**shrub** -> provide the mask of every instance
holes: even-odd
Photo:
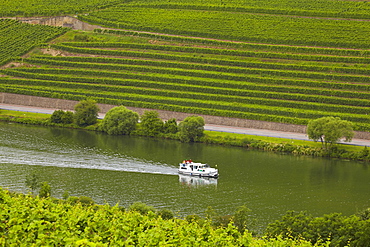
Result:
[[[49,184],[47,183],[49,182],[43,182],[41,185],[40,191],[39,192],[39,196],[42,198],[49,198],[51,194],[51,188]]]
[[[64,111],[62,110],[57,110],[55,111],[54,111],[50,118],[52,123],[62,123],[62,116],[64,115]]]
[[[177,122],[175,118],[171,118],[173,119],[170,119],[166,121],[165,122],[163,128],[163,132],[167,134],[174,134],[178,132],[178,127]]]
[[[70,124],[73,123],[74,117],[74,116],[73,112],[69,111],[66,111],[62,117],[62,123],[66,124]]]
[[[25,183],[27,187],[31,189],[32,193],[33,193],[38,189],[40,188],[39,176],[33,173],[29,175],[27,175]]]
[[[187,215],[185,218],[186,221],[190,223],[194,223],[192,222],[198,223],[202,223],[200,224],[204,223],[204,219],[198,215],[194,214],[190,215]]]
[[[67,200],[70,196],[69,190],[68,192],[67,190],[63,192],[62,198],[63,200]]]
[[[80,196],[78,200],[78,203],[79,201],[82,205],[86,205],[86,206],[90,205],[94,205],[95,203],[92,198],[85,196]]]
[[[250,227],[251,222],[250,218],[250,214],[251,210],[244,205],[237,208],[236,211],[232,217],[234,224],[238,229],[240,233],[241,232],[242,233]]]
[[[329,240],[331,242],[330,246],[355,246],[367,246],[368,242],[367,242],[370,238],[370,233],[363,230],[365,228],[369,221],[365,221],[355,215],[349,216],[347,217],[337,213],[328,214],[320,217],[314,217],[303,212],[297,213],[293,211],[289,211],[286,215],[283,216],[281,220],[274,223],[269,224],[267,228],[267,237],[274,238],[280,236],[292,239],[304,239],[309,241],[313,244],[317,244],[323,241]]]
[[[199,141],[199,140],[204,134],[204,127],[205,123],[203,118],[199,116],[189,116],[184,119],[179,125],[179,137],[181,141],[186,142],[192,142]]]
[[[127,109],[126,107],[122,106],[117,106],[119,107],[115,107],[108,111],[103,120],[101,125],[101,129],[105,132],[111,135],[127,135],[131,134],[131,132],[135,130],[139,119],[139,115],[137,113]]]
[[[97,119],[99,110],[99,108],[94,100],[83,100],[76,104],[74,108],[75,110],[74,118],[74,122],[79,126],[85,126],[92,125],[96,123],[97,123]]]
[[[357,214],[362,220],[370,220],[370,208],[368,208],[362,211]]]
[[[136,202],[134,203],[129,207],[129,211],[136,211],[144,215],[148,214],[150,212],[155,212],[155,208],[153,206],[149,206],[144,203],[140,202]]]
[[[80,203],[80,204],[85,206],[94,205],[95,203],[92,198],[85,196],[79,196],[81,197],[73,196],[69,196],[67,200],[67,202],[73,205]]]
[[[156,136],[160,134],[163,130],[164,125],[162,120],[159,117],[159,115],[157,111],[145,111],[143,115],[142,115],[140,119],[141,120],[140,127],[141,125],[141,129],[144,135],[151,136]]]
[[[171,219],[175,218],[174,217],[174,215],[173,211],[167,209],[163,209],[157,212],[159,213],[157,213],[160,217],[161,215],[161,218],[166,220]]]
[[[73,112],[60,110],[55,110],[57,111],[54,111],[50,118],[51,122],[53,123],[57,123],[68,124],[73,123]]]
[[[73,205],[77,204],[79,200],[80,199],[76,196],[69,196],[67,200],[67,202]]]

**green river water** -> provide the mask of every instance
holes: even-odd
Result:
[[[207,207],[211,206],[220,214],[232,214],[238,206],[245,205],[252,210],[250,217],[255,220],[256,228],[262,229],[269,223],[279,218],[288,210],[304,211],[317,216],[328,213],[339,212],[349,216],[370,206],[370,166],[364,163],[287,155],[267,152],[252,151],[241,148],[228,147],[200,144],[187,144],[176,141],[124,136],[111,136],[100,133],[76,130],[29,126],[4,123],[0,123],[0,187],[13,191],[26,192],[25,177],[33,172],[39,175],[41,181],[47,181],[52,187],[52,196],[61,198],[64,191],[69,191],[72,196],[88,196],[100,204],[108,203],[112,205],[118,203],[125,207],[139,200],[158,209],[164,208],[173,210],[180,217],[190,214],[203,214]],[[189,177],[180,177],[177,173],[178,163],[185,158],[219,167],[220,179],[204,179]]]

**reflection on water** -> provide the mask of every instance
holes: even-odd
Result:
[[[210,186],[208,185],[215,186],[216,188],[218,180],[219,179],[214,178],[202,177],[189,176],[183,175],[179,175],[179,180],[180,184],[190,186],[198,187],[205,186]]]

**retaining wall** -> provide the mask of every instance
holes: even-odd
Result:
[[[262,121],[242,119],[203,115],[196,114],[202,116],[207,124],[222,125],[249,128],[264,129],[289,132],[306,133],[306,126]],[[64,110],[73,110],[78,101],[59,99],[41,97],[6,93],[0,93],[0,103],[30,106]],[[195,115],[186,113],[168,111],[160,110],[156,110],[164,121],[175,117],[179,122],[188,116]],[[355,131],[355,138],[362,139],[366,139],[370,140],[370,132],[361,132]],[[105,113],[117,105],[99,104],[101,114]],[[131,107],[127,107],[127,108],[136,112],[141,115],[147,110],[154,110],[150,109]]]

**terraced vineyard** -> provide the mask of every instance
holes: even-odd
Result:
[[[198,1],[190,0],[166,2],[162,0],[148,1],[136,0],[109,8],[79,16],[81,20],[108,27],[114,28],[155,32],[211,38],[275,44],[320,46],[358,48],[369,48],[370,38],[370,27],[369,23],[370,17],[370,3],[353,1],[293,1],[255,1],[226,0],[221,2],[212,0]]]
[[[169,2],[158,0],[109,1],[95,0],[88,3],[79,2],[76,10],[93,11],[79,15],[79,19],[117,29],[96,30],[97,35],[114,35],[120,37],[132,37],[123,42],[87,42],[55,42],[50,49],[62,51],[65,56],[38,55],[23,59],[25,67],[9,68],[1,71],[5,76],[0,77],[0,91],[7,92],[79,100],[90,97],[102,103],[202,114],[296,124],[307,124],[308,120],[326,116],[336,116],[354,122],[356,130],[370,131],[369,111],[370,101],[370,3],[366,1],[304,1],[272,0],[267,2],[232,0],[219,1],[209,0],[176,0]],[[7,56],[7,50],[17,50],[10,45],[0,53],[3,57],[0,63],[29,50],[26,38],[24,43],[18,41],[13,44],[22,47],[22,51]],[[31,5],[24,5],[24,10],[31,15],[37,14],[32,8],[33,4],[41,5],[41,1],[34,0]],[[75,0],[70,0],[59,6],[58,11],[72,12],[66,6]],[[10,9],[9,15],[17,15],[9,3],[3,10]],[[172,35],[160,35],[152,32],[160,32]],[[31,39],[41,42],[33,35]],[[19,34],[26,32],[19,29]],[[46,11],[52,12],[52,7]],[[146,33],[136,31],[151,31]],[[195,38],[186,36],[204,37]]]
[[[319,17],[348,18],[354,18],[369,19],[370,15],[370,3],[367,1],[337,1],[319,0],[313,1],[301,0],[297,0],[293,2],[288,0],[272,0],[266,1],[252,0],[248,1],[238,0],[225,0],[221,1],[209,0],[173,0],[166,2],[162,0],[133,0],[122,5],[127,6],[139,6],[144,7],[170,9],[188,9],[211,10],[222,11],[245,12],[253,13],[276,14]]]
[[[6,19],[0,20],[0,65],[2,65],[10,61],[10,60],[26,53],[33,48],[45,42],[49,41],[66,32],[68,29],[59,27],[43,26],[37,25],[33,25],[22,23],[16,20]]]
[[[370,71],[368,51],[363,50],[316,48],[237,43],[191,38],[186,38],[186,43],[181,42],[185,38],[173,38],[177,41],[168,41],[169,36],[149,35],[150,43],[104,42],[71,42],[51,45],[52,49],[68,52],[68,56],[37,55],[23,60],[29,65],[23,67],[7,69],[1,72],[10,76],[0,78],[0,91],[24,94],[79,100],[87,97],[91,97],[102,103],[202,114],[296,124],[306,124],[309,120],[324,116],[336,116],[354,122],[356,130],[370,131],[369,107],[370,103]],[[133,33],[120,31],[121,36]]]
[[[49,0],[0,0],[0,17],[21,16],[29,17],[32,16],[49,16],[58,15],[73,14],[77,14],[82,12],[91,11],[102,8],[107,7],[122,1],[118,0],[63,0],[59,1]]]

